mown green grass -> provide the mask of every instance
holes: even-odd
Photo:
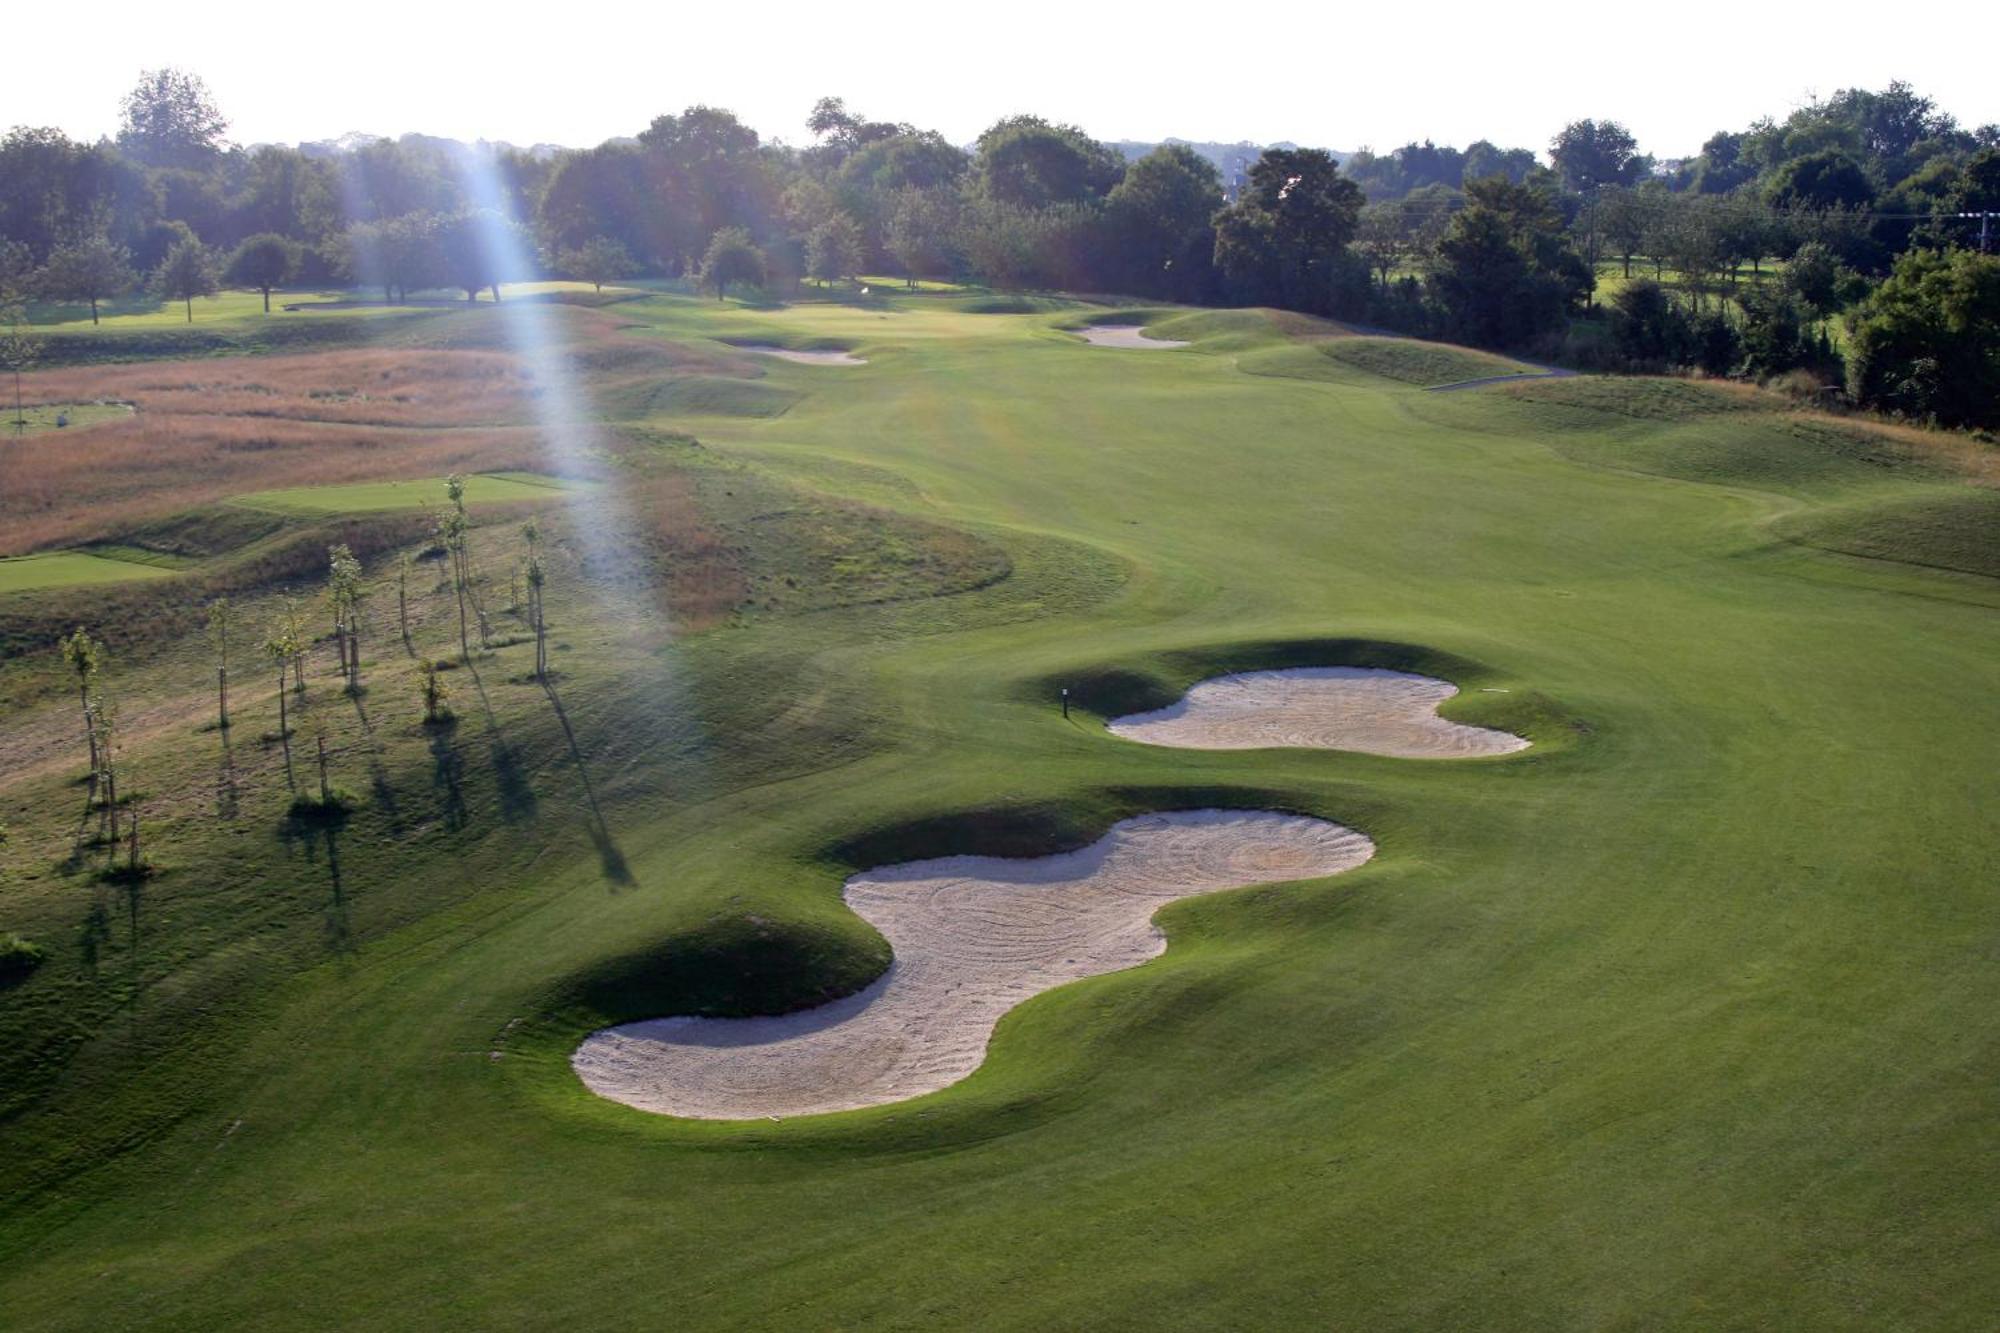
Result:
[[[18,412],[10,406],[0,410],[0,441],[20,435],[32,435],[68,428],[77,428],[128,417],[133,413],[130,405],[118,403],[84,403],[80,404],[60,404],[24,405]]]
[[[1532,368],[1506,358],[1461,347],[1417,341],[1411,338],[1357,337],[1330,339],[1318,345],[1318,351],[1334,360],[1381,376],[1424,387],[1437,387],[1498,376],[1531,373]]]
[[[154,564],[77,551],[63,551],[0,559],[0,595],[32,590],[53,589],[158,577],[170,571]]]
[[[1444,396],[1333,364],[1240,313],[1183,356],[1113,355],[1053,331],[1066,315],[969,315],[934,301],[773,309],[660,297],[619,307],[662,339],[837,339],[871,361],[837,377],[774,364],[769,380],[803,395],[783,416],[703,419],[707,454],[962,530],[1005,549],[1008,575],[939,596],[798,608],[676,638],[652,602],[564,612],[564,727],[510,664],[487,668],[442,759],[386,754],[371,800],[334,837],[285,835],[246,794],[238,816],[183,813],[186,864],[133,905],[107,897],[95,973],[79,952],[92,907],[46,866],[0,890],[51,958],[9,996],[60,1032],[51,1099],[0,1124],[20,1189],[0,1223],[0,1299],[17,1327],[539,1324],[739,1326],[1978,1327],[2000,1298],[1990,1247],[1995,1176],[1995,827],[2000,585],[1898,563],[1844,561],[1778,539],[1777,525],[1819,508],[1938,493],[1936,467],[1893,448],[1863,459],[1765,413],[1687,410],[1615,384],[1584,404],[1489,388]],[[777,1124],[676,1123],[591,1098],[565,1063],[589,1026],[662,1009],[778,1009],[853,988],[883,964],[880,942],[837,899],[855,865],[956,850],[1024,852],[1076,844],[1131,810],[1203,804],[1281,807],[1348,821],[1377,840],[1376,860],[1332,881],[1216,895],[1169,908],[1164,958],[1041,996],[1008,1016],[974,1077],[917,1103]],[[1231,666],[1396,651],[1467,684],[1466,717],[1506,717],[1538,745],[1503,762],[1429,764],[1330,752],[1193,753],[1121,744],[1054,705],[1062,681],[1119,702]],[[1247,373],[1302,350],[1333,374]],[[8,789],[9,821],[47,789]]]

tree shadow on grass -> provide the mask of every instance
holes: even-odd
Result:
[[[376,743],[371,720],[366,711],[362,693],[358,691],[349,691],[348,696],[367,739],[367,760],[370,772],[370,785],[375,805],[384,812],[392,832],[399,835],[405,830],[400,807],[381,756],[381,747]]]
[[[463,789],[463,763],[453,739],[457,724],[455,718],[447,716],[425,724],[426,737],[433,763],[433,784],[441,796],[444,827],[455,832],[464,827],[468,819]]]
[[[231,738],[231,727],[220,728],[221,754],[217,773],[216,812],[218,818],[231,821],[237,816],[239,808],[239,791]]]
[[[635,881],[625,857],[614,841],[604,820],[586,765],[571,724],[553,682],[545,679],[541,683],[560,724],[579,775],[589,814],[589,832],[598,853],[603,872],[613,883],[623,886],[632,885]]]
[[[469,660],[464,664],[479,696],[488,735],[501,816],[506,822],[515,823],[536,818],[539,812],[539,804],[516,751],[508,740],[493,708],[476,665]]]
[[[330,953],[345,954],[352,951],[352,930],[339,855],[339,840],[347,825],[349,813],[343,806],[290,815],[280,824],[280,834],[288,848],[298,851],[309,866],[320,864],[322,852],[328,879],[329,895],[325,915],[326,937]]]

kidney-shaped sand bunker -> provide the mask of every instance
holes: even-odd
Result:
[[[592,1092],[643,1110],[693,1118],[738,1119],[831,1112],[897,1101],[945,1088],[977,1069],[999,1017],[1035,994],[1077,979],[1134,966],[1163,952],[1166,940],[1151,920],[1158,908],[1177,899],[1231,888],[1324,877],[1358,866],[1375,852],[1367,836],[1329,821],[1274,812],[1207,810],[1148,814],[1122,821],[1085,849],[1032,859],[960,856],[885,867],[854,876],[844,887],[845,902],[886,937],[895,956],[885,975],[855,995],[793,1015],[742,1019],[662,1018],[605,1029],[588,1037],[571,1057],[575,1071]]]
[[[1512,733],[1451,722],[1436,715],[1438,705],[1459,692],[1450,682],[1393,670],[1351,666],[1269,670],[1221,676],[1194,685],[1181,700],[1166,708],[1110,720],[1108,730],[1124,738],[1154,745],[1216,750],[1297,747],[1329,748],[1404,758],[1457,758],[1508,754],[1528,747],[1529,741]]]
[[[1104,324],[1083,327],[1072,331],[1094,346],[1133,350],[1170,350],[1189,346],[1186,341],[1155,338],[1147,335],[1141,325]]]

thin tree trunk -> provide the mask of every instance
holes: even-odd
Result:
[[[320,802],[323,808],[330,805],[330,791],[327,775],[327,764],[324,738],[323,734],[316,738],[319,775]]]
[[[227,700],[227,676],[226,667],[218,666],[218,690],[219,728],[225,730],[229,727]]]
[[[192,319],[191,296],[185,298],[186,314],[186,322],[191,325]]]
[[[86,729],[92,784],[94,788],[99,769],[97,744],[94,719],[91,711],[87,686],[80,688],[81,699]]]
[[[93,326],[99,325],[99,311],[97,298],[93,295],[90,299]]]
[[[292,773],[292,757],[289,745],[288,709],[286,697],[286,682],[284,666],[280,665],[278,699],[280,707],[281,724],[280,733],[288,779],[288,785],[291,785]]]
[[[270,289],[266,287],[263,291],[263,312],[268,315],[270,312]]]
[[[455,579],[462,654],[462,660],[469,662],[469,643],[467,619],[465,578],[461,558],[459,567],[455,572]]]

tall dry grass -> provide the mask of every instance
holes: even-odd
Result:
[[[32,404],[115,400],[134,404],[141,415],[241,416],[364,425],[421,426],[472,426],[516,423],[525,420],[535,388],[531,374],[511,355],[492,351],[391,349],[357,349],[298,355],[193,360],[63,368],[25,376],[23,394]]]
[[[248,492],[287,487],[433,478],[455,471],[547,470],[549,463],[536,431],[526,427],[420,430],[192,414],[164,414],[0,442],[0,556],[111,538],[134,524]]]

